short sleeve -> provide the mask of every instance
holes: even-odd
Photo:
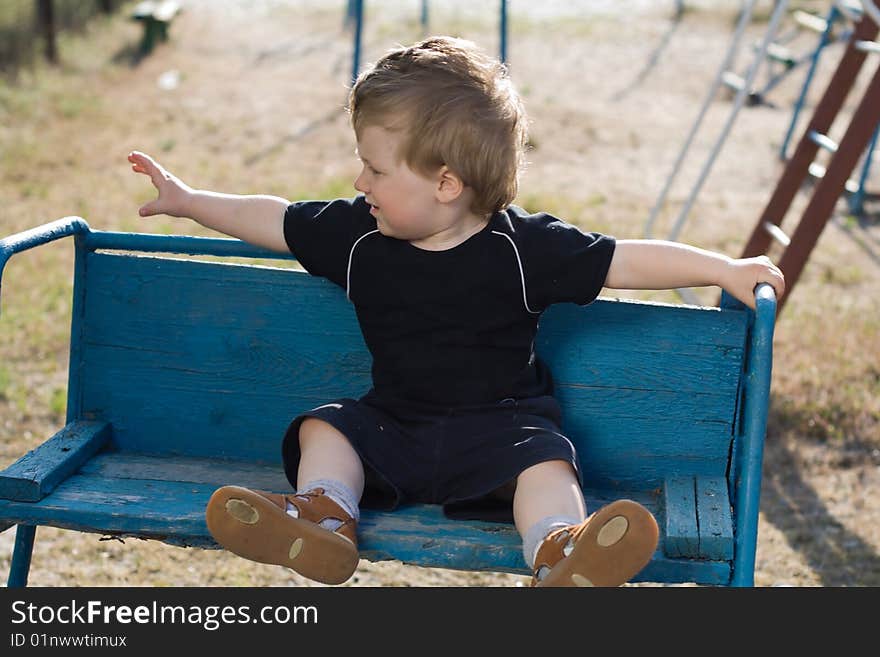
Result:
[[[324,277],[344,288],[346,284],[346,277],[349,255],[354,244],[363,234],[376,229],[375,221],[369,212],[369,207],[362,196],[354,199],[338,199],[330,201],[303,201],[290,204],[286,210],[284,218],[284,236],[288,247],[307,272],[314,275]]]
[[[543,309],[554,303],[565,302],[587,305],[596,299],[605,283],[617,240],[612,236],[594,232],[585,232],[578,227],[545,213],[527,215],[517,208],[522,215],[511,223],[517,234],[516,240],[523,255],[523,275],[528,297],[536,307]]]

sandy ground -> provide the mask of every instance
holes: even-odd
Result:
[[[100,36],[107,52],[73,72],[100,95],[101,126],[85,131],[66,125],[48,127],[41,137],[68,144],[56,163],[58,177],[74,172],[79,188],[107,190],[72,203],[70,194],[53,185],[39,202],[12,199],[24,228],[34,224],[32,217],[82,213],[94,227],[205,234],[189,223],[158,219],[146,227],[135,213],[150,191],[128,173],[123,157],[133,147],[151,152],[192,185],[226,191],[276,193],[290,198],[348,194],[357,167],[353,141],[341,109],[351,64],[350,34],[342,30],[343,2],[261,0],[257,2],[191,0],[171,31],[172,39],[135,66],[127,66],[138,33],[136,25],[111,26]],[[518,204],[553,211],[580,225],[624,237],[645,237],[647,220],[730,43],[738,2],[686,3],[693,8],[675,21],[674,2],[530,2],[511,1],[510,66],[533,120],[533,147]],[[837,442],[794,433],[777,412],[768,431],[756,572],[756,585],[849,586],[880,585],[880,439],[874,415]],[[847,220],[842,205],[821,239],[777,327],[774,405],[811,388],[837,353],[823,353],[821,322],[846,310],[845,317],[876,317],[880,240],[876,219]],[[289,571],[247,562],[223,552],[175,548],[151,541],[117,541],[50,528],[39,528],[30,579],[31,585],[166,586],[298,586],[312,583]],[[801,67],[767,94],[773,105],[743,108],[682,230],[681,240],[738,256],[782,169],[777,154],[805,73]],[[350,586],[505,586],[526,584],[526,577],[424,569],[392,562],[362,562]],[[651,235],[666,237],[733,108],[728,95],[719,91]],[[418,2],[368,1],[364,61],[375,60],[387,47],[419,38]],[[472,38],[494,53],[498,48],[496,3],[432,2],[431,31]],[[862,323],[833,326],[847,358],[876,361],[880,343]],[[766,23],[753,24],[733,68],[742,72],[751,60],[748,42],[763,36]],[[830,48],[818,71],[812,97],[815,101],[841,50]],[[33,419],[18,447],[34,445],[54,427]],[[8,570],[12,531],[0,534],[0,571]],[[676,302],[673,292],[630,295]],[[715,290],[698,290],[702,302],[715,304]],[[839,262],[856,271],[841,283]],[[815,43],[808,35],[795,42],[803,51]],[[115,56],[116,65],[108,72],[104,64]],[[792,213],[806,202],[797,198]]]

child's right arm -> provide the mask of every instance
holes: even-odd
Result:
[[[279,197],[263,195],[233,195],[192,189],[146,154],[134,150],[128,157],[134,171],[149,176],[158,193],[158,198],[140,208],[139,216],[150,216],[158,214],[191,218],[203,226],[270,250],[281,252],[290,252],[283,233],[284,214],[290,202]]]

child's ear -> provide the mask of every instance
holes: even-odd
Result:
[[[460,176],[451,170],[444,164],[438,173],[437,182],[436,195],[439,202],[446,203],[452,202],[459,198],[465,189],[465,185]]]

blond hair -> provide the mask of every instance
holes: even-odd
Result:
[[[371,125],[402,132],[404,137],[398,154],[412,170],[427,175],[445,165],[474,191],[472,212],[486,214],[506,208],[515,198],[527,140],[527,121],[524,108],[503,64],[485,54],[472,42],[438,35],[408,47],[391,50],[357,79],[350,92],[348,105],[352,126],[358,135],[365,126]]]

